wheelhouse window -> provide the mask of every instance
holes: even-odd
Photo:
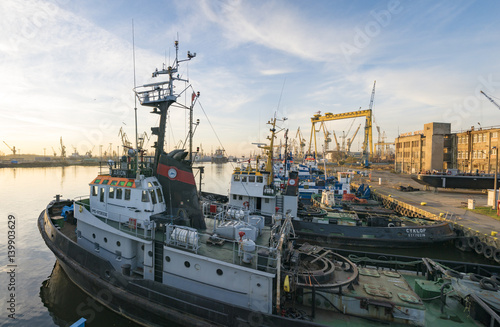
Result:
[[[148,194],[148,191],[144,190],[142,192],[142,196],[141,201],[144,202],[150,202]]]
[[[263,183],[263,177],[261,176],[257,176],[257,183]]]
[[[164,199],[163,201],[163,196],[160,188],[157,188],[156,190],[159,202],[162,203],[163,203]]]
[[[100,188],[100,202],[104,202],[104,198],[105,190],[104,188]]]
[[[114,198],[115,189],[114,187],[110,187],[109,189],[108,196],[110,198]]]
[[[239,181],[240,179],[240,175],[234,175],[234,181]]]
[[[130,200],[131,194],[131,190],[129,189],[125,189],[125,194],[124,199],[126,200]]]
[[[250,183],[254,183],[255,181],[255,176],[249,176],[249,181]]]
[[[91,195],[92,193],[92,196],[97,196],[98,194],[98,187],[94,185],[95,186],[91,186],[92,191]]]
[[[242,182],[247,182],[247,177],[245,176],[244,175],[241,179]]]
[[[153,204],[153,205],[157,203],[156,195],[154,191],[155,190],[150,190],[151,199]]]
[[[122,199],[123,189],[119,188],[117,188],[116,191],[116,199]]]

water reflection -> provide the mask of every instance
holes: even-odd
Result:
[[[134,327],[138,325],[124,318],[105,308],[91,298],[74,284],[69,279],[57,260],[51,274],[42,284],[39,295],[44,305],[48,310],[56,326],[69,326],[82,317],[87,318],[86,326],[123,326]]]

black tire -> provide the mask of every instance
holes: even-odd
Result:
[[[471,248],[475,248],[476,243],[478,242],[478,238],[475,236],[471,236],[473,237],[468,237],[467,240],[468,244]]]
[[[484,248],[483,255],[488,259],[492,259],[494,254],[495,248],[491,246],[487,246]]]
[[[493,256],[493,259],[498,263],[500,263],[500,249],[495,249]]]
[[[498,285],[491,279],[487,278],[483,278],[480,282],[480,287],[483,289],[491,291],[498,291]]]
[[[486,244],[482,242],[477,242],[474,247],[475,252],[478,254],[483,254],[484,250],[486,246]]]
[[[454,242],[456,248],[462,251],[466,251],[468,248],[469,247],[466,239],[467,238],[461,237],[457,238],[456,238]]]
[[[485,278],[485,277],[478,274],[473,273],[469,275],[470,280],[475,282],[479,282],[483,279]]]

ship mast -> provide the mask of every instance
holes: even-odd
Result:
[[[167,115],[169,107],[174,103],[181,94],[185,92],[187,88],[178,94],[174,94],[174,81],[179,81],[190,82],[186,79],[180,78],[178,73],[179,63],[190,60],[196,56],[196,53],[187,52],[187,59],[179,60],[178,57],[178,42],[176,39],[175,44],[175,51],[176,53],[174,62],[172,66],[165,67],[165,63],[162,70],[157,69],[152,73],[152,77],[155,78],[161,75],[167,75],[168,79],[160,82],[147,84],[133,89],[142,106],[148,106],[154,108],[152,113],[159,114],[160,118],[159,126],[151,128],[152,134],[157,135],[157,141],[155,145],[154,170],[156,174],[160,156],[164,151],[164,147]]]

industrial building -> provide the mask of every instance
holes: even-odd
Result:
[[[455,138],[454,134],[451,134],[451,123],[444,123],[433,122],[424,125],[424,129],[420,131],[412,132],[399,135],[395,140],[395,171],[401,173],[418,173],[422,171],[427,171],[440,170],[454,168],[455,160],[454,161]]]
[[[497,150],[500,145],[498,137],[500,128],[483,129],[481,128],[476,130],[472,125],[470,130],[456,134],[457,142],[457,160],[456,168],[464,172],[473,173],[494,173],[497,165]]]

